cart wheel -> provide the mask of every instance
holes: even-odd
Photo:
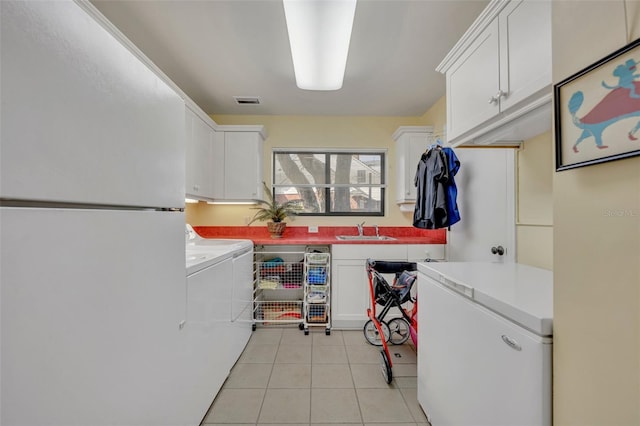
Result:
[[[396,345],[400,345],[406,342],[410,336],[410,326],[408,322],[403,318],[394,318],[388,322],[389,333],[389,340],[392,344]]]
[[[391,368],[391,364],[386,351],[385,350],[381,350],[381,356],[382,360],[381,362],[382,374],[387,384],[391,383],[393,379],[392,369]]]
[[[365,324],[363,329],[364,335],[367,341],[371,344],[375,346],[382,346],[382,341],[379,335],[378,329],[373,321],[369,319]],[[386,323],[380,321],[380,325],[384,336],[385,341],[389,341],[389,328]]]
[[[331,333],[330,329],[326,329],[325,332],[325,333],[328,337]]]
[[[254,322],[252,325],[252,331],[256,331],[257,326],[256,325]]]
[[[298,325],[299,329],[299,330],[303,330],[304,329],[304,325],[305,324],[301,323]]]
[[[309,335],[309,329],[307,328],[305,329],[304,330],[304,335]]]

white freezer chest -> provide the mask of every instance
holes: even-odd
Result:
[[[453,262],[448,263],[419,263],[418,289],[419,299],[418,399],[433,426],[454,425],[551,425],[552,297],[552,272],[519,264]]]

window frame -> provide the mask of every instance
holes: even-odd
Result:
[[[271,191],[275,198],[277,188],[285,188],[294,186],[298,187],[323,188],[325,195],[325,200],[331,200],[331,190],[341,187],[380,188],[380,211],[366,212],[361,211],[353,212],[344,212],[330,211],[331,207],[331,202],[325,202],[325,212],[298,213],[297,216],[313,217],[368,216],[383,217],[386,213],[386,194],[388,174],[387,165],[387,160],[388,150],[384,148],[345,149],[337,148],[272,148],[271,157]],[[276,185],[276,155],[281,154],[296,154],[299,153],[321,155],[325,156],[325,184],[302,184],[296,185],[288,184]],[[330,157],[332,154],[349,155],[376,155],[380,156],[380,184],[355,183],[343,184],[331,184],[331,167],[326,167],[330,162]]]

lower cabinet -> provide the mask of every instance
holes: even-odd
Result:
[[[444,260],[444,245],[373,244],[341,244],[332,246],[332,327],[340,329],[361,329],[368,319],[366,311],[370,304],[370,299],[367,275],[364,262],[369,258],[376,260],[397,261],[423,261],[427,259]]]
[[[334,280],[334,284],[332,296],[332,302],[333,312],[332,323],[335,328],[362,328],[367,319],[366,310],[368,303],[368,294],[367,275],[365,269],[365,259],[335,259],[335,252],[332,264],[332,269]]]

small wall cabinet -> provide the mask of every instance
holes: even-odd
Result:
[[[204,120],[200,117],[191,108],[185,107],[185,128],[186,132],[185,139],[186,143],[185,148],[186,168],[185,173],[185,194],[187,198],[206,200],[212,200],[214,197],[214,180],[212,174],[212,165],[214,161],[214,140],[215,130]]]
[[[263,146],[266,135],[264,127],[259,125],[237,126],[219,126],[193,105],[187,107],[185,116],[186,138],[186,156],[185,197],[206,201],[251,201],[263,198],[262,178],[263,162]]]
[[[467,142],[479,143],[478,139],[484,134],[551,103],[551,2],[530,0],[493,0],[438,67],[438,71],[446,74],[447,118],[447,133],[449,142],[455,145]],[[525,137],[532,137],[550,128],[551,118],[549,114],[532,114],[537,121],[518,125],[527,128]],[[519,134],[511,132],[509,138],[517,138]]]
[[[414,180],[416,172],[416,168],[422,154],[427,149],[433,134],[433,129],[429,126],[400,126],[394,133],[392,137],[396,142],[396,203],[403,207],[404,205],[413,209],[416,199],[416,188],[414,184]]]
[[[218,155],[216,161],[216,168],[223,170],[223,176],[222,193],[219,192],[220,186],[216,187],[218,191],[215,198],[219,200],[230,201],[247,201],[263,199],[263,188],[262,184],[263,174],[263,148],[266,134],[263,126],[218,126],[222,136],[218,136],[218,151],[221,143],[224,145],[223,156]]]

